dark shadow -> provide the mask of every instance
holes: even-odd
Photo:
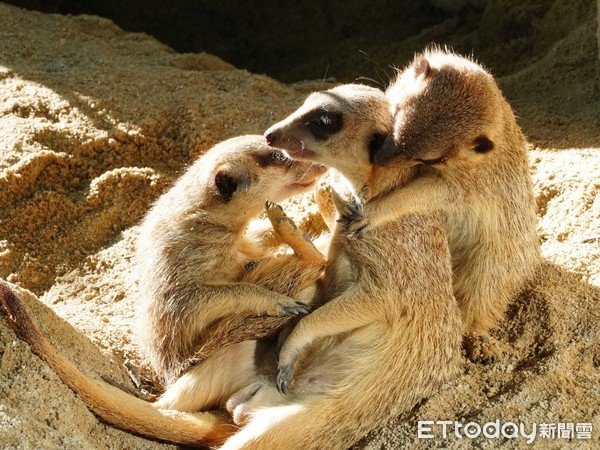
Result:
[[[451,440],[443,441],[439,438],[426,441],[417,437],[417,424],[419,420],[455,420],[465,424],[471,421],[482,424],[497,418],[502,421],[555,422],[562,418],[561,404],[571,407],[569,421],[590,421],[589,411],[596,409],[597,397],[594,393],[597,382],[597,369],[600,358],[600,335],[598,331],[600,320],[600,288],[581,281],[581,277],[556,265],[545,262],[534,278],[511,303],[503,321],[493,334],[503,351],[502,359],[492,365],[480,365],[465,361],[465,373],[438,393],[392,421],[387,425],[370,433],[353,448],[359,449],[385,442],[386,448],[410,448],[415,445],[436,448],[454,443],[453,428],[449,432]],[[539,417],[539,402],[547,403],[545,416]],[[489,440],[480,438],[470,442],[475,446],[484,443],[490,444]],[[499,412],[508,416],[498,416]]]
[[[525,133],[535,145],[558,148],[597,147],[600,133],[596,24],[596,9],[593,1],[579,0],[565,4],[559,0],[538,0],[524,3],[517,0],[504,0],[500,2],[448,2],[432,0],[422,2],[378,0],[366,3],[361,1],[301,2],[286,0],[282,2],[186,0],[171,2],[134,0],[130,1],[58,0],[7,0],[12,4],[43,11],[64,14],[91,14],[109,18],[125,30],[148,33],[180,52],[209,52],[253,73],[264,73],[286,82],[332,77],[345,83],[364,76],[386,86],[394,72],[390,66],[403,67],[419,51],[433,42],[450,46],[462,54],[472,54],[501,79],[506,95],[520,117]],[[61,71],[61,63],[55,62],[53,70]],[[15,71],[25,74],[18,66]]]

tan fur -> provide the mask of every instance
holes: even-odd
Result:
[[[437,211],[442,212],[448,236],[454,271],[454,292],[461,309],[469,356],[474,360],[491,359],[496,352],[473,344],[502,318],[508,302],[534,272],[539,260],[539,245],[536,230],[536,215],[524,138],[511,109],[491,75],[474,62],[446,51],[433,50],[417,56],[412,64],[400,73],[387,92],[395,118],[393,138],[374,154],[375,163],[384,166],[401,166],[425,160],[440,162],[420,165],[418,177],[406,186],[368,204],[362,217],[352,227],[361,228],[367,223],[373,228],[408,214]]]
[[[266,200],[278,201],[307,190],[323,171],[318,166],[281,161],[269,163],[268,158],[272,151],[259,136],[247,136],[227,140],[211,149],[180,178],[173,188],[159,199],[142,224],[137,251],[141,295],[138,308],[140,347],[156,372],[168,385],[176,379],[205,339],[207,327],[230,315],[266,315],[279,316],[302,309],[293,298],[252,283],[259,277],[247,273],[247,265],[266,257],[273,250],[267,246],[277,241],[271,234],[247,232],[251,221],[261,213]],[[219,175],[227,189],[229,181],[239,184],[229,201],[224,200],[217,189]],[[317,265],[324,262],[317,257],[310,261]]]
[[[256,339],[272,338],[293,319],[288,316],[276,317],[255,317],[241,314],[227,316],[204,330],[199,337],[200,346],[187,363],[192,368],[174,381],[152,407],[189,412],[223,407],[232,394],[266,373],[274,363],[274,342],[261,342]],[[250,270],[244,273],[243,282],[249,283],[314,304],[315,282],[322,273],[325,258],[312,244],[308,236],[299,230],[278,205],[272,204],[268,208],[268,216],[274,229],[283,242],[291,244],[297,251],[293,254],[276,255],[262,260]],[[324,249],[329,243],[326,238],[319,246]]]
[[[185,365],[184,357],[207,359],[178,380],[153,404],[134,397],[101,381],[88,378],[49,344],[10,289],[0,284],[0,301],[8,313],[11,325],[39,356],[53,368],[67,385],[80,395],[89,407],[104,420],[123,429],[170,442],[203,446],[219,444],[236,429],[222,414],[204,413],[188,414],[203,407],[223,407],[230,395],[264,373],[274,359],[274,343],[246,340],[272,336],[290,321],[290,317],[252,317],[247,314],[281,313],[283,308],[295,308],[299,305],[288,296],[313,298],[314,282],[322,272],[324,258],[304,233],[299,230],[278,205],[267,203],[268,222],[274,227],[270,232],[263,226],[249,226],[248,222],[261,212],[266,198],[277,200],[304,191],[314,184],[323,169],[307,163],[257,161],[256,157],[273,153],[261,136],[246,136],[227,141],[213,148],[193,166],[172,189],[159,200],[144,225],[146,235],[140,239],[140,252],[148,251],[142,265],[146,270],[142,283],[153,283],[171,296],[146,298],[144,303],[150,311],[145,330],[151,342],[158,337],[155,332],[187,337],[203,344],[197,352],[192,348],[187,356],[180,354],[178,364]],[[214,183],[216,173],[225,173],[240,179],[248,178],[241,194],[235,193],[226,202]],[[296,253],[273,256],[273,246],[289,242]],[[171,283],[191,283],[181,291],[198,297],[178,297]],[[204,390],[193,391],[199,377],[204,383]],[[151,315],[157,310],[162,311],[162,316]],[[180,329],[168,330],[169,324]]]
[[[224,444],[224,449],[272,449],[277,448],[346,449],[366,432],[400,412],[409,410],[421,399],[430,395],[457,373],[460,366],[461,323],[459,311],[452,293],[452,276],[446,234],[439,218],[434,214],[412,214],[383,226],[367,230],[360,239],[348,239],[338,225],[332,242],[324,281],[319,294],[326,303],[298,322],[279,353],[278,383],[287,396],[280,394],[268,378],[245,388],[227,403],[235,421],[248,423]],[[373,168],[369,162],[369,145],[390,131],[392,122],[387,100],[381,91],[359,85],[348,85],[310,96],[299,110],[269,130],[266,135],[273,145],[286,149],[293,157],[310,159],[336,168],[350,180],[356,196],[363,191],[366,204],[409,180],[414,175],[411,168]],[[344,126],[332,133],[321,133],[317,138],[308,125],[322,110],[339,112]]]

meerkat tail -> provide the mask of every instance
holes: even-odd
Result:
[[[218,445],[236,431],[236,427],[217,415],[209,413],[183,413],[171,410],[153,409],[152,404],[124,392],[119,389],[99,380],[93,380],[84,374],[61,354],[47,341],[14,292],[5,285],[0,284],[0,302],[6,311],[9,323],[18,336],[30,345],[34,353],[47,363],[73,391],[79,395],[94,413],[107,422],[119,428],[153,438],[180,444],[195,445]]]

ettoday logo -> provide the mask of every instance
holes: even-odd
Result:
[[[476,422],[469,422],[465,424],[457,421],[418,421],[417,438],[422,439],[432,439],[439,438],[446,439],[453,437],[460,439],[475,439],[481,437],[489,439],[524,439],[527,444],[532,444],[537,438],[544,439],[591,439],[592,433],[592,423],[533,423],[528,426],[523,423],[504,422],[497,419],[482,425]]]

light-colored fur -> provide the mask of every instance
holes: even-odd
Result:
[[[212,148],[189,169],[168,192],[161,196],[143,222],[137,248],[140,294],[138,310],[139,340],[142,352],[161,379],[170,384],[178,377],[205,339],[207,327],[230,315],[265,315],[278,316],[304,310],[289,296],[250,282],[261,278],[247,272],[247,266],[270,255],[277,240],[269,233],[248,231],[250,224],[263,210],[266,199],[276,202],[309,189],[324,170],[317,166],[283,159],[270,161],[269,156],[272,151],[259,136],[243,136],[225,141]],[[223,198],[219,185],[231,195],[231,199]],[[312,260],[317,266],[325,261],[318,255]],[[259,267],[254,270],[264,275],[269,272]]]
[[[513,112],[491,75],[475,62],[446,51],[432,50],[417,56],[389,87],[387,93],[395,119],[392,137],[373,155],[375,163],[386,167],[407,165],[425,160],[431,163],[419,165],[419,176],[405,186],[366,205],[363,215],[349,228],[377,227],[406,215],[436,211],[441,213],[448,236],[454,272],[454,293],[460,305],[466,338],[466,348],[472,360],[490,361],[499,354],[493,347],[477,344],[502,317],[509,301],[533,273],[539,262],[539,244],[536,229],[536,215],[524,138]]]
[[[331,245],[325,277],[319,293],[325,304],[300,320],[284,343],[279,355],[278,386],[285,394],[279,393],[272,380],[266,379],[248,387],[230,399],[228,406],[237,422],[247,424],[224,444],[224,449],[264,449],[287,448],[318,449],[345,449],[369,430],[401,412],[408,410],[454,376],[460,368],[461,316],[452,293],[452,274],[445,230],[436,214],[413,214],[376,228],[366,230],[361,239],[350,239],[342,232],[343,224],[337,225]],[[413,178],[413,170],[400,168],[374,168],[369,161],[369,147],[376,148],[381,137],[390,131],[392,123],[388,102],[381,91],[358,85],[349,85],[311,95],[300,109],[268,131],[266,137],[273,145],[286,149],[292,157],[313,160],[336,168],[350,180],[356,197],[361,195],[366,204]],[[311,121],[319,120],[320,111],[335,112],[343,125],[333,133],[319,132],[318,138],[311,130]]]
[[[246,136],[227,141],[215,147],[193,165],[175,186],[159,200],[145,222],[145,235],[140,240],[140,251],[145,248],[148,252],[143,260],[144,282],[151,283],[165,295],[145,299],[148,338],[151,343],[160,340],[160,333],[168,333],[167,339],[186,338],[203,344],[197,353],[192,347],[186,354],[178,354],[178,364],[184,365],[184,357],[199,356],[206,359],[172,384],[158,401],[153,404],[134,397],[102,381],[89,378],[53,348],[30,318],[17,297],[7,286],[0,284],[0,301],[8,313],[11,325],[36,353],[56,371],[67,385],[80,395],[89,407],[104,420],[123,429],[170,442],[203,446],[219,444],[236,429],[222,413],[190,413],[202,407],[222,407],[231,394],[267,372],[274,363],[274,344],[267,341],[240,341],[272,336],[290,321],[290,317],[252,317],[247,315],[288,313],[306,309],[289,296],[313,298],[315,281],[322,272],[324,258],[304,233],[299,230],[278,205],[267,203],[267,215],[273,230],[248,223],[260,213],[267,198],[278,200],[309,189],[323,171],[321,167],[278,158],[272,161],[268,157],[275,151],[267,146],[261,136]],[[285,242],[294,249],[294,254],[273,255],[273,247]],[[228,178],[220,187],[214,184],[217,173]],[[203,390],[194,390],[199,378],[203,383]],[[239,342],[220,348],[226,342]],[[153,268],[152,262],[163,265]],[[168,330],[169,323],[176,330]]]

